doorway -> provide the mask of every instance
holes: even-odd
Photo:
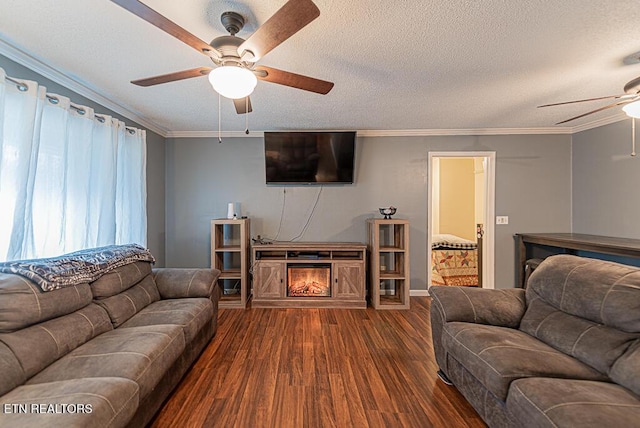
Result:
[[[428,156],[429,179],[427,217],[427,258],[428,262],[427,277],[427,285],[473,285],[472,271],[470,267],[474,265],[477,285],[483,288],[495,288],[494,269],[495,245],[494,241],[495,183],[495,152],[430,152]],[[452,264],[458,266],[445,271],[438,269],[442,266]]]

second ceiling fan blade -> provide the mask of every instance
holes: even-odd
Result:
[[[299,89],[326,95],[333,87],[334,83],[306,76],[264,66],[256,66],[254,70],[258,79]]]
[[[628,99],[630,100],[625,100],[616,102],[585,113],[557,123],[555,124],[557,125],[569,122],[586,116],[595,113],[615,107],[620,105],[627,104],[633,101],[633,99]]]
[[[623,98],[629,95],[625,94],[621,94],[623,95],[616,95],[599,97],[586,99],[577,100],[555,103],[548,104],[537,106],[539,108],[554,106],[564,105],[569,104],[586,102],[593,101],[608,99],[614,99]]]
[[[232,100],[234,104],[237,114],[243,114],[250,113],[252,112],[252,108],[251,104],[250,97],[246,96],[248,97],[238,99],[234,99]]]
[[[170,82],[180,80],[208,75],[212,68],[208,67],[201,67],[197,68],[191,69],[172,73],[131,81],[131,83],[144,87],[156,85]]]
[[[316,5],[310,0],[290,0],[261,26],[245,41],[238,47],[238,52],[246,61],[256,62],[265,55],[297,32],[319,16],[320,12]],[[252,55],[245,55],[246,51],[250,51]]]
[[[137,16],[176,38],[200,52],[208,56],[212,55],[219,56],[217,52],[207,43],[189,32],[141,2],[137,0],[110,0]]]

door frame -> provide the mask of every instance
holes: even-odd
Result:
[[[485,210],[484,214],[485,220],[484,228],[483,245],[482,270],[483,274],[483,288],[491,289],[495,288],[495,175],[496,155],[496,151],[454,151],[450,152],[428,152],[428,180],[427,221],[427,288],[431,287],[431,273],[432,241],[433,219],[440,217],[432,212],[434,177],[433,158],[484,158],[486,162],[485,169]]]

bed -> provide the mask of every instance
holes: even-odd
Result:
[[[476,242],[461,238],[457,236],[448,234],[437,234],[432,236],[432,251],[431,262],[432,276],[431,281],[432,285],[473,286],[479,286],[478,265],[478,247]]]

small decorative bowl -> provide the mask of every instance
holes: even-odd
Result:
[[[380,213],[383,215],[384,215],[384,219],[391,219],[391,216],[395,214],[397,210],[397,208],[392,206],[384,208],[379,208]]]

